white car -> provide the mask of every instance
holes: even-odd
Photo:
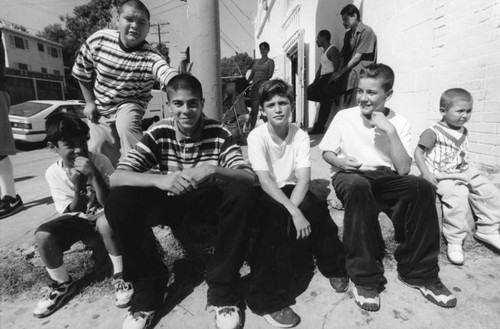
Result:
[[[71,112],[76,114],[85,121],[86,121],[83,111],[85,105],[83,102],[75,101],[65,101],[38,100],[34,101],[29,101],[10,106],[9,119],[13,133],[14,139],[27,142],[39,142],[44,141],[46,137],[45,124],[45,120],[50,114],[62,112]]]

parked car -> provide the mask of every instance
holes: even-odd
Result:
[[[14,139],[27,142],[39,142],[44,141],[46,137],[45,124],[45,119],[50,115],[54,113],[65,112],[71,112],[76,114],[85,121],[87,120],[83,113],[84,103],[79,101],[67,101],[38,100],[34,101],[29,101],[14,105],[10,107],[9,119],[12,128]]]
[[[148,104],[143,117],[142,127],[144,131],[151,125],[159,120],[169,116],[169,111],[166,110],[166,106],[167,98],[166,92],[162,91],[158,89],[152,89],[151,93],[153,97]]]

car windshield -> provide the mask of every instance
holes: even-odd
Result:
[[[25,117],[30,117],[38,113],[51,106],[51,104],[32,102],[26,102],[18,104],[17,104],[10,107],[10,113],[8,114]]]

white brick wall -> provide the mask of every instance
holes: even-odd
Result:
[[[378,37],[379,61],[390,65],[396,72],[395,94],[388,105],[406,116],[412,124],[415,144],[420,133],[433,122],[440,119],[438,108],[440,94],[448,88],[461,87],[471,92],[474,98],[474,107],[471,121],[467,124],[471,138],[471,161],[478,166],[484,165],[500,169],[500,1],[493,0],[386,0],[382,2],[378,0],[354,1],[361,9],[363,21],[373,28]]]

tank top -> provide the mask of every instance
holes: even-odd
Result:
[[[260,60],[255,60],[254,64],[252,68],[254,73],[253,78],[253,83],[256,84],[261,81],[266,80],[270,69],[268,65],[271,59],[269,57],[264,63],[260,63]]]
[[[323,53],[320,58],[321,70],[320,75],[324,75],[326,74],[333,73],[334,71],[334,69],[333,62],[332,62],[328,59],[327,54],[331,47],[333,47],[333,45],[330,45]]]

